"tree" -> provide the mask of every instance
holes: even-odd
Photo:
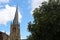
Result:
[[[49,2],[43,2],[41,7],[40,5],[40,7],[35,9],[33,13],[34,20],[33,23],[29,22],[28,25],[28,29],[30,33],[31,31],[31,34],[28,38],[27,40],[56,40],[60,40],[60,4],[59,0],[55,0],[55,1],[50,0]],[[58,35],[59,35],[59,36],[58,37]],[[29,38],[30,38],[31,39],[29,39]]]

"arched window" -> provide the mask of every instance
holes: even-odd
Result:
[[[13,28],[13,32],[16,32],[16,28]]]
[[[17,38],[16,40],[18,40]]]

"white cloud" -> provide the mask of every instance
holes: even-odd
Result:
[[[7,3],[11,0],[0,0],[0,4],[3,3]]]
[[[10,35],[10,32],[4,32],[8,35]]]
[[[8,5],[6,5],[4,9],[0,9],[0,24],[2,24],[7,25],[5,24],[9,21],[12,21],[14,18],[16,7],[12,7]],[[19,10],[19,22],[21,22],[21,19],[22,17]]]
[[[7,33],[5,34],[10,35],[10,32],[6,32],[5,30],[0,30],[0,32]]]
[[[0,32],[6,33],[5,32],[4,30],[0,30]]]
[[[32,12],[34,9],[39,7],[43,1],[48,1],[46,0],[32,0],[31,7],[32,7],[31,14],[33,14],[33,12]]]

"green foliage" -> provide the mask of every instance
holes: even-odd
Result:
[[[33,13],[34,20],[33,23],[29,22],[28,25],[28,29],[30,33],[31,31],[31,34],[28,38],[27,40],[60,40],[60,5],[58,0],[56,1],[51,2],[53,1],[45,2],[43,2],[41,7],[40,5],[40,7],[35,9]],[[59,38],[58,36],[59,34]]]

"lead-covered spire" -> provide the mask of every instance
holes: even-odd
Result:
[[[16,9],[15,16],[14,17],[13,24],[18,24],[18,6],[17,4]]]

